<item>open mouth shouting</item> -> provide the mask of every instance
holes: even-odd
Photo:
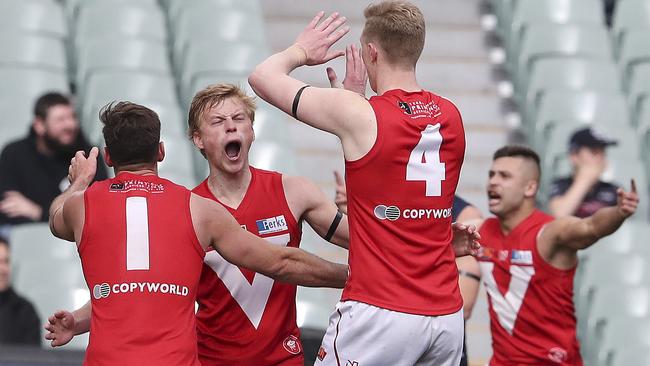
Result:
[[[239,141],[231,141],[226,144],[225,149],[225,153],[227,158],[231,161],[235,161],[239,158],[241,150],[241,142]]]
[[[489,192],[488,190],[488,202],[489,206],[492,206],[498,204],[501,200],[501,195],[498,193],[494,191],[490,190]]]

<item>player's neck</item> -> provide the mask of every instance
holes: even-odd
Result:
[[[417,92],[422,90],[422,89],[417,82],[414,70],[408,70],[387,66],[377,69],[377,94],[381,95],[387,91],[396,89],[400,89],[409,92]]]
[[[123,172],[126,172],[131,174],[140,175],[158,175],[157,164],[149,165],[151,164],[136,164],[132,165],[127,165],[118,167],[114,167],[114,172],[115,176]]]
[[[221,202],[226,205],[233,208],[237,208],[243,199],[248,189],[252,178],[252,174],[248,165],[242,169],[234,173],[226,172],[215,169],[211,169],[208,179],[208,186],[213,195]]]
[[[536,208],[534,202],[524,201],[518,210],[514,211],[510,214],[505,217],[503,217],[499,220],[502,232],[506,235],[510,234],[516,227],[533,213]]]

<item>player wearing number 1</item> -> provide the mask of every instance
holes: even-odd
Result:
[[[346,165],[350,235],[350,276],[322,344],[316,365],[333,365],[349,363],[364,365],[459,365],[463,336],[462,300],[459,290],[454,255],[449,245],[451,238],[451,209],[465,150],[464,130],[459,112],[451,102],[420,87],[415,77],[415,66],[424,46],[425,26],[423,15],[417,7],[405,1],[389,1],[370,6],[365,10],[366,22],[361,39],[361,56],[367,69],[371,88],[378,94],[368,100],[352,91],[308,87],[288,74],[299,66],[321,64],[344,54],[329,48],[349,31],[344,18],[335,13],[323,20],[323,12],[319,13],[299,36],[293,46],[272,56],[259,65],[248,80],[259,96],[305,123],[338,136],[342,144]],[[352,45],[347,52],[348,59],[359,56]]]
[[[108,107],[101,113],[107,163],[115,169],[116,177],[90,185],[96,169],[97,148],[93,148],[87,158],[79,151],[72,160],[70,170],[70,188],[56,199],[51,206],[50,225],[55,236],[77,243],[86,281],[91,291],[92,314],[90,321],[90,338],[85,365],[199,365],[194,307],[205,251],[209,247],[214,248],[220,256],[234,264],[282,281],[311,286],[342,287],[347,277],[347,266],[330,263],[298,249],[273,245],[244,230],[223,207],[157,175],[157,162],[164,158],[164,146],[160,141],[160,121],[153,111],[133,103],[123,102]],[[65,344],[72,336],[71,332],[60,332],[55,328],[84,329],[89,324],[52,320],[51,339]],[[55,339],[59,334],[66,339]]]
[[[486,219],[480,227],[482,248],[478,256],[482,280],[489,296],[489,309],[493,346],[492,366],[545,365],[578,366],[582,365],[576,333],[576,323],[573,300],[573,279],[577,264],[577,251],[589,247],[601,238],[614,232],[636,210],[638,198],[633,180],[630,193],[619,189],[617,206],[602,208],[589,218],[566,217],[555,219],[536,208],[535,198],[540,178],[539,158],[535,152],[525,147],[507,146],[495,152],[489,175],[487,190],[490,212],[497,217]]]

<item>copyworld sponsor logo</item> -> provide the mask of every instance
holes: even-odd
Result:
[[[415,209],[409,208],[402,210],[396,206],[377,205],[374,209],[374,215],[380,220],[396,221],[400,218],[407,219],[445,219],[451,217],[452,208],[442,209]]]
[[[132,282],[130,283],[119,283],[111,285],[107,283],[97,284],[93,286],[93,297],[97,300],[108,297],[112,294],[150,293],[157,293],[181,296],[188,296],[189,292],[189,287],[175,284],[143,282]]]

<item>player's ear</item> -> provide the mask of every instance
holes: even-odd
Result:
[[[157,161],[161,163],[164,159],[165,155],[165,151],[164,142],[160,141],[162,142],[159,142],[158,151]]]
[[[379,53],[378,50],[377,46],[373,43],[368,43],[367,42],[366,47],[368,47],[368,54],[370,58],[369,62],[375,63],[377,62],[378,54]]]
[[[527,182],[526,187],[524,193],[527,198],[535,197],[537,193],[539,186],[539,185],[538,181],[532,179]]]
[[[195,131],[192,136],[192,140],[194,145],[200,150],[202,150],[204,149],[204,145],[200,135],[198,131]]]
[[[41,136],[45,135],[46,130],[45,126],[45,122],[42,118],[38,117],[34,117],[32,125],[35,132],[37,136]]]
[[[109,167],[113,167],[115,165],[113,165],[109,150],[108,151],[108,147],[104,147],[104,160],[107,166]]]

